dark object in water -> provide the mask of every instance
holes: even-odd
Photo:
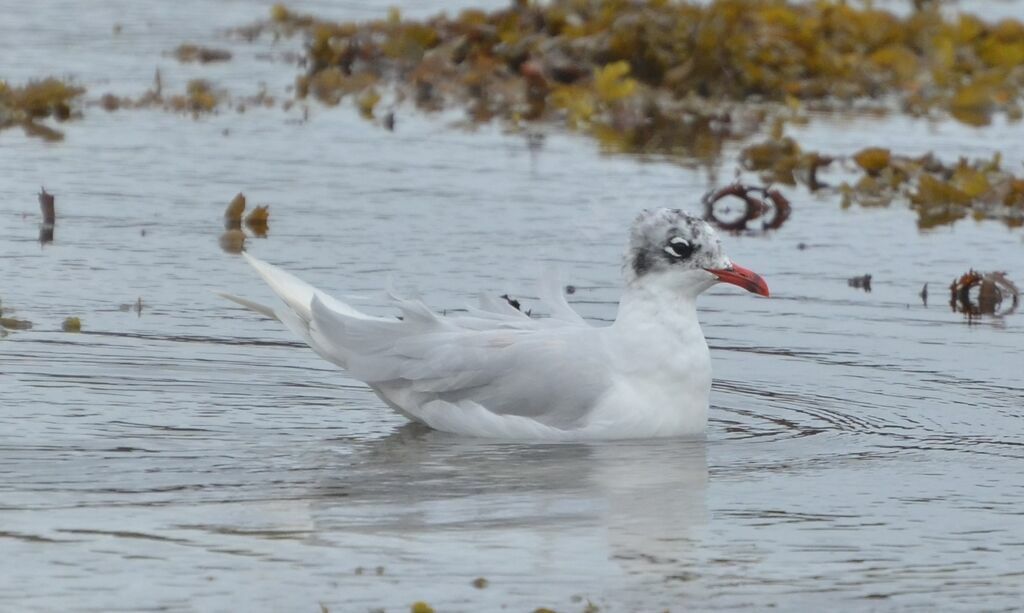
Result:
[[[76,317],[67,317],[62,323],[62,330],[65,332],[71,332],[76,333],[81,332],[81,322],[80,318]]]
[[[230,60],[232,56],[231,52],[227,50],[214,48],[209,48],[191,44],[182,44],[172,53],[181,63],[189,63],[196,62],[204,64],[214,62],[221,62]]]
[[[256,237],[265,238],[268,231],[269,209],[268,205],[257,205],[245,218],[245,225]]]
[[[866,292],[870,293],[872,291],[871,286],[872,274],[863,274],[865,275],[853,277],[848,279],[848,285],[855,288],[862,289]]]
[[[40,227],[39,236],[39,241],[41,245],[46,245],[54,240],[55,215],[55,199],[54,195],[47,192],[42,186],[38,198],[43,218],[43,222]]]
[[[919,295],[921,298],[924,306],[927,306],[928,294],[928,283],[925,283]]]
[[[11,330],[27,330],[32,328],[32,323],[27,320],[22,320],[14,318],[0,317],[0,328],[5,328]]]
[[[232,199],[224,213],[225,223],[225,230],[241,229],[242,217],[246,207],[246,200],[244,194],[240,192]]]
[[[119,310],[123,312],[134,311],[137,313],[137,316],[141,317],[141,313],[144,305],[141,297],[142,296],[138,297],[136,302],[132,303],[124,303],[119,305]]]
[[[791,206],[788,200],[777,190],[767,187],[747,186],[737,182],[713,192],[707,193],[702,200],[705,207],[704,218],[723,230],[732,231],[755,230],[748,224],[755,220],[761,219],[761,231],[777,229],[787,220],[791,212]],[[742,207],[738,217],[732,205],[738,200]]]
[[[239,229],[229,229],[220,236],[219,243],[223,251],[233,254],[240,254],[244,249],[244,245],[246,238],[245,233]]]
[[[963,313],[970,318],[983,315],[1003,316],[1014,312],[1019,305],[1020,291],[1013,282],[1006,278],[1005,272],[980,273],[972,269],[954,281],[950,286],[950,305],[953,311]]]
[[[390,112],[386,114],[383,120],[383,126],[389,131],[394,131],[395,127],[395,112]]]
[[[38,197],[43,217],[43,223],[51,226],[55,224],[55,197],[44,189],[42,187]]]

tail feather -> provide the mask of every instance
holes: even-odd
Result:
[[[222,292],[217,292],[217,295],[250,309],[272,319],[280,320],[273,308],[247,299],[245,298]]]
[[[277,295],[292,311],[308,324],[312,319],[312,299],[316,297],[328,307],[347,316],[363,319],[376,319],[361,312],[347,304],[330,296],[288,272],[243,252],[245,258]]]
[[[314,302],[344,317],[357,320],[380,321],[393,321],[367,315],[317,289],[286,271],[243,252],[243,256],[288,308],[274,308],[248,299],[225,293],[218,294],[225,298],[261,314],[280,321],[291,331],[302,338],[322,357],[343,367],[347,367],[349,352],[343,347],[335,346],[327,339],[318,333],[313,311]]]
[[[282,269],[262,261],[244,252],[243,256],[282,301],[304,321],[308,323],[312,319],[311,304],[314,296],[318,292],[315,288]]]

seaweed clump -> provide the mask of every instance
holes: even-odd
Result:
[[[704,219],[724,230],[736,232],[742,231],[761,232],[777,229],[783,225],[791,213],[791,204],[778,190],[765,187],[747,186],[737,182],[723,188],[707,193],[702,200],[705,210]]]
[[[214,111],[224,97],[224,93],[218,90],[208,81],[204,79],[193,79],[188,82],[184,94],[170,97],[167,102],[168,109],[179,112],[187,112],[197,115]]]
[[[192,63],[196,62],[204,64],[207,63],[229,61],[232,57],[231,51],[223,49],[211,48],[185,43],[176,48],[173,53],[174,57],[179,61],[183,63]]]
[[[905,199],[918,214],[918,226],[923,229],[949,224],[970,215],[977,219],[999,219],[1012,228],[1024,225],[1024,179],[1003,168],[999,153],[988,159],[973,159],[961,158],[954,164],[944,163],[930,152],[917,157],[895,154],[886,148],[872,147],[862,150],[844,159],[856,179],[842,182],[837,188],[842,197],[842,206],[886,206],[897,199]],[[843,158],[804,150],[789,137],[749,145],[742,150],[740,158],[745,169],[760,173],[764,180],[791,185],[802,183],[815,190],[826,187],[817,176],[818,171]]]
[[[510,121],[559,120],[572,127],[586,130],[624,150],[670,152],[693,137],[693,126],[703,124],[728,136],[734,109],[722,103],[806,101],[825,106],[868,100],[891,102],[914,115],[941,110],[971,124],[987,123],[997,111],[1019,119],[1024,78],[1024,23],[1010,18],[991,24],[969,14],[949,19],[931,4],[904,17],[868,6],[860,8],[832,0],[811,3],[715,0],[709,3],[603,0],[554,0],[543,4],[517,0],[506,8],[492,11],[466,10],[452,18],[443,15],[423,20],[406,20],[394,9],[386,19],[362,23],[332,23],[275,5],[267,27],[277,34],[305,33],[308,38],[305,61],[307,71],[297,81],[298,97],[313,96],[331,105],[384,83],[395,86],[395,95],[430,110],[462,105],[474,122],[499,118]]]
[[[7,330],[27,330],[32,328],[32,323],[27,320],[23,320],[8,316],[4,317],[4,309],[1,302],[0,305],[0,338],[7,335]],[[8,314],[9,316],[11,310],[7,309]]]
[[[1020,291],[1014,283],[1008,279],[1005,272],[997,272],[981,273],[972,269],[952,282],[950,286],[950,306],[953,311],[963,313],[970,319],[983,315],[1003,316],[1014,312],[1020,304]]]
[[[244,249],[245,242],[248,236],[242,229],[243,218],[246,227],[256,238],[266,238],[269,230],[269,205],[259,205],[253,208],[246,216],[245,212],[247,203],[245,195],[240,192],[230,202],[224,213],[224,222],[225,232],[219,237],[219,244],[224,252],[236,254],[241,253]]]
[[[193,79],[187,82],[184,93],[165,95],[161,74],[158,69],[154,75],[153,85],[138,98],[120,97],[110,93],[104,94],[97,103],[109,113],[120,109],[157,108],[179,113],[189,113],[195,118],[207,114],[214,113],[227,98],[227,93],[206,79]]]
[[[52,77],[30,82],[21,86],[13,86],[0,79],[0,130],[15,126],[21,126],[28,135],[52,141],[63,140],[63,133],[40,122],[41,120],[52,117],[61,123],[78,115],[76,108],[77,100],[86,92],[83,88]]]

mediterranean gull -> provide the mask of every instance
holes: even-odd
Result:
[[[730,261],[715,230],[702,220],[675,209],[644,210],[632,224],[624,265],[625,289],[613,324],[601,326],[589,324],[567,303],[557,277],[542,281],[539,296],[550,317],[532,318],[496,297],[481,297],[481,306],[453,316],[440,316],[420,301],[390,296],[401,312],[400,319],[367,315],[305,283],[289,273],[244,253],[245,257],[283,302],[285,308],[274,308],[234,296],[223,296],[282,323],[325,359],[347,370],[352,376],[366,383],[387,405],[408,418],[442,431],[469,436],[527,440],[595,440],[700,435],[706,427],[711,380],[711,356],[697,317],[696,297],[718,282],[730,283],[766,298],[770,292],[762,277]]]

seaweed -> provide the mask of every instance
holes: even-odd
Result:
[[[776,103],[809,102],[832,105],[868,100],[891,102],[914,114],[928,114],[941,109],[967,123],[986,123],[996,111],[1019,117],[1024,74],[1024,25],[1013,19],[990,24],[971,16],[947,17],[934,5],[902,17],[867,5],[861,8],[831,0],[810,3],[717,0],[707,3],[604,0],[555,0],[544,4],[521,1],[493,11],[466,10],[455,17],[439,16],[421,20],[404,19],[396,9],[378,21],[335,23],[274,5],[270,21],[249,30],[252,37],[269,30],[276,36],[303,33],[307,38],[305,73],[297,79],[298,96],[312,95],[330,104],[384,82],[392,86],[398,99],[411,99],[427,110],[461,105],[475,121],[562,121],[570,127],[623,135],[628,143],[651,115],[708,114],[709,103],[767,101]]]
[[[1024,224],[1024,180],[1003,169],[999,153],[988,159],[960,159],[954,164],[944,163],[931,153],[916,157],[891,153],[889,149],[874,147],[864,149],[846,158],[814,152],[806,152],[791,138],[782,137],[752,144],[742,149],[739,160],[745,169],[759,172],[763,180],[791,185],[804,182],[811,190],[826,188],[817,177],[817,170],[826,167],[836,160],[851,159],[855,171],[860,173],[855,180],[842,182],[837,189],[844,207],[856,204],[863,206],[886,206],[898,199],[906,200],[917,213],[919,227],[925,229],[951,223],[970,215],[977,219],[998,219],[1013,228]]]
[[[984,315],[1001,317],[1017,311],[1020,301],[1020,291],[1014,283],[1006,277],[1006,273],[997,271],[982,274],[972,269],[953,281],[950,286],[950,306],[953,312],[961,312],[970,319]]]
[[[702,200],[705,209],[704,218],[721,229],[735,232],[744,231],[764,231],[778,229],[788,219],[791,212],[791,206],[788,200],[777,190],[766,187],[747,186],[737,182],[723,188],[707,193]],[[737,202],[741,207],[738,212],[732,208]],[[751,222],[760,221],[760,228],[756,228]]]
[[[213,112],[225,97],[224,92],[215,88],[210,82],[204,79],[194,79],[187,82],[185,94],[172,96],[167,100],[166,107],[174,111],[192,113],[195,117],[200,114]]]
[[[0,327],[9,330],[26,330],[30,329],[34,326],[31,321],[8,317],[4,317],[0,316]]]
[[[239,229],[241,224],[246,205],[246,199],[243,193],[239,192],[230,202],[224,213],[225,225],[225,229]]]
[[[79,99],[85,93],[85,89],[62,80],[53,77],[28,82],[21,86],[12,86],[0,79],[0,130],[15,126],[21,126],[27,135],[50,141],[58,141],[63,139],[63,133],[40,122],[44,119],[51,118],[61,122],[77,117],[80,113],[77,109]]]
[[[245,225],[256,238],[265,238],[269,230],[269,205],[258,205],[245,216],[246,198],[244,194],[240,192],[231,200],[224,213],[224,223],[225,231],[219,238],[219,244],[225,252],[235,254],[241,253],[244,249],[245,242],[248,237],[242,229],[243,217]]]
[[[269,229],[268,225],[269,219],[269,209],[268,205],[261,205],[255,207],[245,218],[245,226],[257,237],[262,238],[266,237]]]
[[[222,250],[227,253],[234,254],[240,254],[244,249],[244,245],[247,237],[243,230],[237,229],[229,229],[222,234],[219,238],[219,243]]]
[[[202,63],[222,62],[230,60],[232,56],[231,52],[223,49],[209,48],[187,43],[185,43],[176,48],[173,53],[174,57],[179,61],[183,63],[191,63],[195,62]]]

